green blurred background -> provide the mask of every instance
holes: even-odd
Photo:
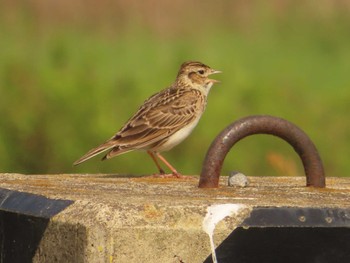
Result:
[[[315,1],[278,0],[270,1],[187,1],[150,1],[94,0],[26,1],[1,0],[0,8],[0,172],[41,173],[93,173],[150,174],[157,171],[151,159],[143,152],[128,153],[105,162],[95,158],[77,167],[72,167],[72,163],[87,151],[111,137],[149,96],[172,83],[182,62],[188,60],[198,60],[225,73],[215,76],[222,82],[212,88],[205,114],[191,136],[180,145],[164,155],[182,174],[199,174],[207,148],[218,132],[236,119],[253,114],[268,114],[286,118],[306,131],[319,149],[328,176],[350,176],[350,1],[323,0]],[[262,135],[248,138],[237,144],[227,157],[223,171],[239,170],[248,175],[303,175],[301,163],[291,147],[279,139]]]

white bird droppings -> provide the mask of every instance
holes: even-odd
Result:
[[[236,215],[247,206],[240,204],[215,204],[217,205],[212,205],[207,208],[207,213],[203,221],[203,230],[208,234],[210,241],[210,247],[211,245],[213,263],[218,263],[216,256],[215,250],[215,246],[213,238],[213,235],[216,224],[226,217],[229,216],[234,216]]]

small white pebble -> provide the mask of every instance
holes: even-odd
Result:
[[[228,179],[228,186],[235,187],[247,187],[249,184],[249,180],[245,174],[235,171],[231,171],[229,176]]]

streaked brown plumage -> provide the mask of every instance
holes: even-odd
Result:
[[[146,150],[155,162],[161,174],[165,174],[157,161],[157,157],[165,163],[171,170],[174,176],[179,177],[179,173],[160,155],[160,152],[169,150],[178,144],[186,138],[197,124],[206,106],[208,93],[212,85],[219,81],[209,79],[208,76],[219,72],[199,62],[194,62],[190,61],[182,64],[174,84],[147,99],[134,115],[127,122],[118,133],[101,145],[91,150],[74,163],[75,166],[89,159],[102,152],[110,150],[103,158],[103,160],[134,150]]]

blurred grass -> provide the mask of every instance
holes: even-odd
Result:
[[[207,110],[198,126],[186,141],[165,155],[183,174],[198,174],[206,151],[216,134],[234,120],[251,114],[270,114],[285,118],[298,125],[308,133],[317,146],[324,161],[327,176],[350,176],[350,134],[349,108],[350,94],[350,5],[345,1],[321,1],[316,4],[293,1],[272,1],[268,4],[262,1],[230,1],[204,2],[194,1],[173,3],[166,1],[151,7],[151,1],[138,2],[108,1],[95,2],[69,1],[7,1],[0,3],[0,172],[42,173],[94,172],[150,174],[157,170],[147,154],[135,152],[117,157],[107,162],[100,162],[97,157],[78,167],[72,167],[71,163],[91,148],[111,137],[136,110],[147,97],[171,84],[181,63],[187,60],[199,60],[225,73],[216,77],[223,82],[212,89]],[[228,156],[223,172],[239,170],[249,175],[299,175],[303,174],[300,162],[291,148],[283,142],[270,136],[256,136],[239,142]],[[188,8],[182,11],[181,5]]]

